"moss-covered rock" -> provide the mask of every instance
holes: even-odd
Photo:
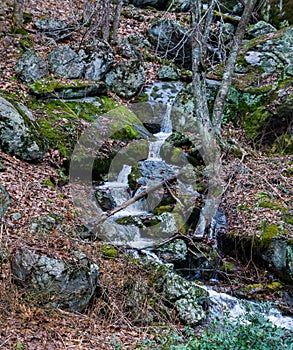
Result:
[[[106,84],[102,82],[91,83],[79,80],[70,80],[66,82],[55,79],[45,78],[47,79],[38,80],[31,85],[31,90],[38,98],[47,99],[63,99],[67,100],[76,99],[81,99],[96,96],[106,95],[108,91]]]
[[[118,252],[115,248],[115,247],[109,244],[104,244],[102,247],[102,252],[104,257],[109,258],[110,258],[114,259],[118,257]]]

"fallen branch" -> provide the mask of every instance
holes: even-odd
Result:
[[[130,199],[126,201],[119,206],[110,211],[107,212],[100,217],[95,223],[95,224],[99,224],[101,223],[111,216],[124,209],[138,200],[142,198],[148,194],[158,189],[162,186],[168,182],[173,181],[176,179],[179,174],[175,175],[174,175],[167,179],[151,187],[146,189],[140,193],[136,195]]]

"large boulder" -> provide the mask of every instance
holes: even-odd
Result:
[[[24,81],[29,83],[37,80],[40,79],[45,76],[49,73],[48,69],[48,65],[44,59],[37,55],[36,55],[34,51],[27,51],[18,61],[14,69],[20,78]]]
[[[64,78],[80,78],[84,71],[84,63],[81,57],[67,45],[63,46],[57,47],[48,55],[49,64],[50,62],[50,67],[52,71],[56,76]]]
[[[198,285],[192,282],[187,281],[182,277],[178,275],[173,272],[168,272],[165,277],[165,281],[163,287],[163,293],[164,297],[168,302],[174,306],[179,316],[182,321],[192,325],[196,324],[203,320],[207,316],[203,308],[204,304],[206,304],[208,300],[208,293],[205,289]]]
[[[21,113],[21,108],[17,109],[14,105],[2,97],[0,97],[0,148],[4,151],[12,155],[16,155],[25,160],[34,160],[39,158],[43,155],[38,145],[33,139],[32,134],[26,124],[30,124],[33,128],[33,123],[30,122],[28,117]]]
[[[114,60],[114,55],[113,51],[111,47],[107,42],[96,40],[88,45],[83,49],[85,54],[85,62],[86,62],[84,75],[86,79],[91,80],[100,81],[105,75],[109,70],[113,64]]]
[[[111,90],[119,96],[123,98],[129,99],[133,97],[139,93],[143,86],[145,82],[146,77],[145,72],[143,67],[139,61],[127,61],[118,63],[106,76],[106,82],[109,86]]]
[[[176,22],[171,20],[161,20],[152,25],[148,30],[148,35],[149,39],[154,46],[163,54],[168,58],[173,60],[177,63],[183,66],[187,67],[191,67],[191,40],[189,35],[185,28]]]
[[[47,307],[64,309],[70,311],[82,312],[86,307],[97,289],[99,277],[99,270],[97,265],[90,262],[84,254],[76,252],[73,261],[63,261],[51,258],[47,256],[37,254],[27,249],[16,251],[11,259],[11,264],[12,272],[16,282],[25,288],[26,292],[33,292],[37,300],[43,305]]]

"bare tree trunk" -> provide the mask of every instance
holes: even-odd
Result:
[[[23,14],[24,0],[14,0],[13,18],[13,23],[14,29],[17,29],[22,27],[23,25]]]
[[[192,61],[193,79],[192,79],[194,99],[194,112],[196,120],[198,124],[198,130],[200,134],[203,152],[202,153],[203,158],[206,165],[206,171],[209,180],[208,185],[208,193],[201,214],[201,221],[202,225],[196,228],[195,235],[202,234],[210,223],[216,212],[223,189],[223,181],[221,161],[221,153],[217,138],[220,133],[222,120],[222,115],[225,103],[231,83],[237,58],[244,35],[251,15],[257,1],[253,0],[246,1],[244,11],[237,28],[234,38],[233,43],[225,68],[221,85],[218,92],[214,106],[213,112],[211,117],[208,107],[207,98],[206,78],[207,62],[207,48],[215,6],[217,5],[217,0],[210,0],[208,9],[204,12],[203,5],[201,0],[192,0],[192,22],[193,28],[191,40],[192,40]]]
[[[114,41],[117,37],[117,31],[119,27],[120,17],[122,9],[123,4],[123,0],[118,0],[118,1],[115,12],[114,16],[113,29],[113,33],[112,38]]]
[[[258,0],[248,0],[246,2],[244,10],[236,31],[229,56],[227,62],[223,76],[222,82],[215,101],[213,111],[212,122],[216,133],[219,134],[221,129],[222,117],[225,103],[231,84],[233,76],[238,55],[240,50],[240,46],[242,42],[248,24],[254,8]]]
[[[104,17],[102,29],[103,40],[108,41],[110,36],[110,0],[105,0],[104,3]]]

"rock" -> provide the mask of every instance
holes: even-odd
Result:
[[[51,80],[43,79],[37,81],[31,85],[31,90],[38,98],[47,99],[45,100],[58,98],[64,100],[73,100],[86,98],[95,96],[106,95],[108,91],[106,84],[102,82],[90,83],[79,81],[81,80],[66,82],[61,82],[57,80]]]
[[[34,22],[34,26],[38,29],[42,31],[42,32],[45,36],[54,38],[56,40],[61,40],[71,35],[71,34],[74,29],[74,28],[69,25],[64,21],[55,19],[47,19],[43,20],[38,20]]]
[[[259,66],[262,72],[261,77],[264,77],[276,72],[284,73],[289,76],[292,76],[293,58],[292,52],[293,40],[293,28],[288,28],[288,29],[276,32],[276,33],[268,38],[266,36],[258,41],[253,40],[244,45],[244,51],[246,51],[244,58],[248,65]]]
[[[51,216],[43,216],[45,217],[40,217],[32,218],[31,221],[32,223],[30,229],[31,231],[39,234],[40,235],[47,235],[52,231],[56,224],[56,220]]]
[[[113,51],[111,47],[108,43],[104,41],[96,40],[88,45],[83,49],[85,53],[85,74],[84,72],[85,79],[91,80],[98,81],[102,80],[113,64],[114,60],[114,55]]]
[[[56,76],[64,78],[81,78],[84,71],[84,63],[80,56],[73,51],[69,46],[65,45],[65,46],[56,47],[48,56],[50,67],[52,71]]]
[[[276,28],[274,27],[270,24],[266,22],[262,21],[258,21],[257,23],[249,27],[247,31],[247,34],[251,37],[255,38],[259,36],[271,33],[276,32]]]
[[[162,260],[166,263],[180,262],[181,261],[186,260],[188,251],[187,246],[184,240],[178,239],[175,240],[169,243],[165,244],[159,248],[155,250],[155,252],[161,260]]]
[[[128,2],[136,7],[143,8],[152,7],[156,9],[161,10],[165,9],[168,2],[168,0],[131,0]]]
[[[162,80],[178,80],[180,77],[180,71],[174,67],[170,66],[163,66],[158,69],[158,78]]]
[[[33,160],[38,159],[43,155],[37,143],[33,139],[31,135],[30,131],[26,125],[24,118],[13,105],[4,98],[0,97],[0,148],[4,151],[12,155],[16,155],[25,160]]]
[[[58,308],[70,311],[82,312],[86,307],[97,289],[99,276],[98,266],[90,262],[83,253],[76,252],[74,259],[67,261],[63,261],[51,258],[47,256],[37,254],[27,249],[23,250],[17,250],[11,258],[11,266],[13,275],[16,283],[21,285],[28,292],[33,292],[36,297],[36,301],[40,302],[42,306],[53,308]]]
[[[149,39],[154,46],[166,57],[173,60],[178,64],[187,68],[190,68],[191,64],[191,40],[189,35],[187,31],[181,25],[174,21],[170,20],[163,20],[157,22],[150,27],[147,32]]]
[[[171,303],[175,308],[178,313],[181,320],[189,324],[193,325],[198,323],[204,319],[206,315],[204,311],[203,306],[208,300],[208,293],[206,290],[192,282],[187,281],[182,277],[172,272],[168,272],[165,277],[165,282],[163,286],[163,294],[167,301]]]
[[[116,49],[117,47],[117,52],[122,56],[129,59],[136,60],[141,60],[142,58],[141,51],[147,48],[148,50],[151,46],[151,45],[148,40],[147,40],[140,34],[132,34],[126,37],[119,37],[115,43]]]
[[[264,260],[273,267],[276,272],[280,275],[288,276],[286,278],[293,280],[293,251],[292,246],[288,240],[280,237],[277,237],[272,239],[272,240],[268,247],[262,255],[263,260]]]
[[[6,189],[3,185],[0,184],[0,218],[4,216],[10,204],[10,197]]]
[[[114,209],[116,207],[116,203],[113,197],[109,191],[101,189],[100,189],[96,191],[95,192],[95,197],[101,209],[106,211]]]
[[[24,81],[29,83],[37,80],[40,79],[45,76],[49,73],[47,64],[40,56],[36,55],[34,51],[27,51],[18,61],[15,67],[14,68],[19,77]]]
[[[145,82],[146,76],[143,68],[139,61],[127,61],[118,63],[106,76],[106,83],[109,85],[110,89],[120,97],[128,99],[138,94],[142,88]]]

